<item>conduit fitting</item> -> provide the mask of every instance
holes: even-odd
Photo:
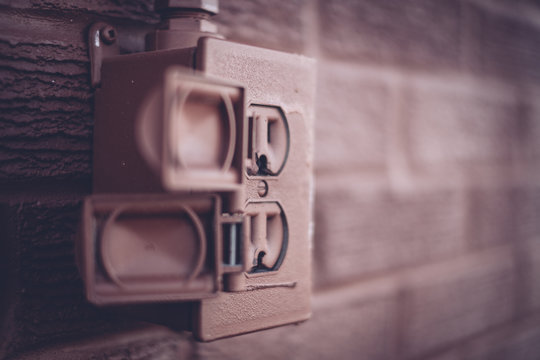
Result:
[[[202,37],[211,37],[223,39],[218,33],[217,25],[210,20],[211,16],[218,14],[219,10],[219,5],[218,0],[156,0],[155,5],[155,11],[161,15],[162,20],[158,28],[146,36],[147,50],[152,50],[175,49],[196,47],[198,40]]]

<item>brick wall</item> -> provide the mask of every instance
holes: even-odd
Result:
[[[229,40],[312,56],[318,59],[316,142],[316,187],[313,318],[305,323],[204,344],[193,342],[189,335],[92,308],[84,301],[81,282],[72,257],[81,200],[90,190],[93,111],[85,33],[92,22],[103,19],[116,24],[120,32],[134,34],[120,44],[127,51],[141,50],[143,34],[158,22],[151,0],[84,0],[18,1],[0,0],[0,210],[2,274],[0,284],[1,356],[17,359],[220,359],[224,358],[377,359],[536,359],[540,358],[540,109],[540,2],[533,0],[506,1],[470,0],[377,0],[274,1],[222,0],[217,22]]]

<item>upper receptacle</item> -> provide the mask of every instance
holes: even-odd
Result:
[[[290,142],[289,130],[287,120],[283,111],[279,106],[259,105],[254,104],[249,106],[248,113],[249,118],[248,141],[248,152],[246,162],[246,168],[249,176],[277,176],[282,170],[286,163],[288,155]]]

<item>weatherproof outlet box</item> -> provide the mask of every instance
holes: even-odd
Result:
[[[79,251],[79,261],[88,299],[97,305],[188,301],[194,303],[189,328],[198,339],[205,341],[302,321],[310,316],[313,189],[313,130],[315,79],[315,62],[310,58],[211,38],[201,38],[195,48],[156,51],[105,58],[101,67],[101,87],[96,90],[94,145],[94,193],[85,200]]]

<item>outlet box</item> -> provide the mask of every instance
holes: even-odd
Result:
[[[209,38],[201,38],[195,48],[157,51],[105,58],[101,67],[101,87],[96,90],[94,144],[94,194],[85,201],[81,239],[78,245],[79,261],[88,299],[98,305],[176,301],[189,301],[195,304],[190,327],[196,338],[205,341],[301,321],[310,317],[313,181],[313,118],[315,82],[315,63],[310,58]]]

